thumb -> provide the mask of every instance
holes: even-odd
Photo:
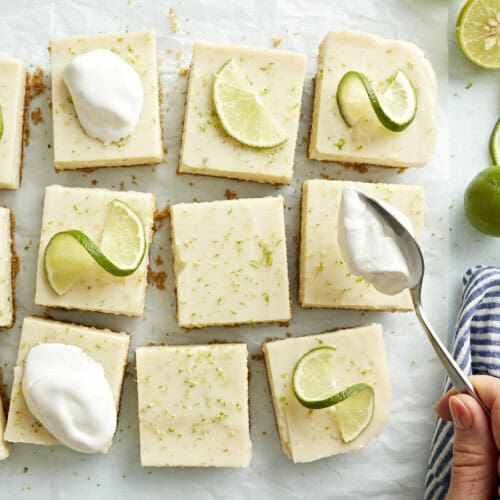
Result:
[[[489,419],[479,404],[470,396],[463,394],[451,396],[448,403],[454,426],[455,436],[450,487],[447,498],[457,500],[466,499],[470,500],[491,498],[496,489],[497,466],[495,456],[495,449]]]

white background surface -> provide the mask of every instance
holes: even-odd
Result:
[[[427,269],[424,303],[437,332],[447,335],[448,243],[448,179],[447,108],[448,104],[447,1],[413,0],[259,1],[148,2],[141,0],[85,1],[0,1],[0,54],[25,58],[31,70],[41,64],[49,81],[50,67],[47,46],[52,38],[103,31],[140,30],[151,27],[156,30],[163,88],[164,141],[169,150],[166,162],[158,167],[103,169],[88,174],[71,172],[57,174],[53,171],[51,120],[48,105],[50,90],[34,101],[33,106],[41,106],[45,122],[32,128],[32,142],[25,152],[23,185],[19,192],[0,192],[0,203],[11,207],[17,215],[16,247],[22,263],[18,279],[18,319],[11,331],[0,334],[0,359],[9,389],[23,316],[45,312],[33,303],[37,251],[44,186],[54,183],[90,187],[96,178],[99,187],[118,188],[122,180],[128,189],[156,192],[159,207],[181,201],[221,199],[227,187],[242,197],[282,193],[286,198],[288,251],[294,316],[289,328],[267,325],[226,329],[212,328],[186,333],[177,327],[174,315],[173,279],[168,221],[156,235],[151,256],[161,255],[166,263],[152,268],[168,272],[167,291],[149,286],[145,318],[132,319],[92,313],[48,311],[55,318],[129,331],[133,336],[129,372],[124,389],[117,436],[108,456],[83,456],[61,447],[14,446],[9,460],[0,464],[0,498],[195,498],[344,498],[421,498],[429,445],[434,423],[432,406],[441,388],[442,372],[413,315],[325,310],[301,310],[296,303],[296,242],[301,180],[326,174],[333,178],[424,184],[427,190],[425,253]],[[382,436],[362,451],[303,465],[293,465],[281,451],[262,361],[250,360],[251,378],[250,388],[253,452],[252,468],[245,470],[199,469],[144,469],[139,466],[136,392],[132,351],[137,344],[203,342],[218,338],[246,341],[252,354],[258,353],[266,337],[314,333],[340,326],[352,326],[375,321],[383,323],[393,386],[392,416]],[[401,174],[376,168],[364,176],[333,164],[325,165],[305,159],[305,146],[301,140],[309,131],[317,48],[326,31],[336,28],[364,31],[415,42],[423,48],[434,67],[439,81],[440,124],[438,148],[430,165]],[[189,65],[192,41],[197,38],[215,42],[271,47],[274,37],[284,38],[280,48],[307,53],[309,57],[296,159],[295,176],[291,186],[282,188],[212,178],[175,175],[179,148],[187,80],[177,73]],[[498,107],[498,75],[473,68],[450,40],[451,76],[449,99],[453,148],[451,184],[452,213],[452,315],[459,292],[458,279],[467,264],[489,261],[497,241],[479,236],[463,219],[461,198],[465,179],[487,164],[486,141]],[[170,6],[176,10],[179,33],[172,33],[167,20]],[[468,80],[474,81],[470,90],[463,88]],[[452,7],[452,23],[456,17],[456,7]]]

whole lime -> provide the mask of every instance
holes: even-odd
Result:
[[[464,203],[466,215],[473,226],[480,231],[488,235],[500,237],[500,166],[492,166],[477,174],[467,187],[464,197]]]

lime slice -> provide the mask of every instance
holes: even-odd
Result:
[[[100,246],[101,252],[122,272],[129,274],[135,271],[140,264],[144,256],[146,248],[146,241],[145,230],[141,220],[137,214],[124,203],[118,200],[114,200],[112,205],[110,214],[105,223],[101,237]]]
[[[47,244],[44,255],[44,267],[47,280],[54,291],[59,295],[65,294],[81,277],[90,266],[94,262],[111,275],[125,277],[136,271],[145,255],[146,246],[145,233],[141,220],[127,205],[118,200],[114,200],[101,237],[101,249],[96,245],[94,241],[81,231],[77,230],[69,230],[56,233]]]
[[[496,69],[500,68],[500,0],[468,0],[462,9],[457,20],[456,31],[458,42],[465,56],[474,63],[484,68],[492,69]]]
[[[494,128],[491,135],[489,143],[489,149],[492,160],[494,165],[500,165],[500,119],[498,119]]]
[[[234,61],[230,59],[216,72],[213,89],[213,97],[215,109],[222,126],[228,135],[244,145],[257,148],[272,148],[282,144],[288,139],[279,124],[252,85]]]
[[[412,122],[415,117],[417,108],[417,98],[413,84],[403,70],[399,69],[390,79],[390,83],[382,95],[378,96],[367,77],[362,73],[355,71],[349,71],[342,77],[338,85],[336,97],[340,113],[344,121],[349,127],[353,127],[367,112],[371,106],[377,118],[383,127],[394,132],[400,132],[406,129]]]
[[[374,412],[374,406],[375,396],[373,388],[370,385],[361,383],[350,387],[343,392],[351,392],[341,402],[336,405],[336,416],[342,438],[345,443],[350,443],[360,435],[368,426],[372,420]]]

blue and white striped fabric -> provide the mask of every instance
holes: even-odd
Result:
[[[466,374],[485,374],[500,377],[500,268],[481,266],[467,270],[463,278],[464,286],[461,305],[456,325],[452,353],[454,358]],[[425,500],[439,500],[445,497],[450,481],[453,440],[453,423],[438,419],[431,446],[431,452],[426,481]],[[445,392],[452,388],[450,381],[446,377],[444,387]]]

